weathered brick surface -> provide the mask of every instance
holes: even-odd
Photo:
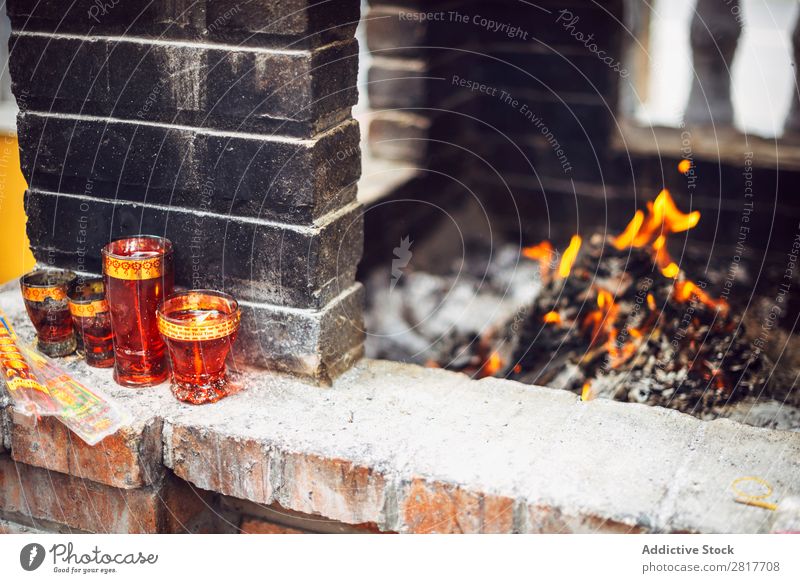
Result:
[[[93,446],[89,446],[73,434],[62,424],[53,418],[43,418],[34,426],[17,414],[13,419],[10,430],[12,457],[15,461],[78,477],[119,488],[134,488],[152,484],[162,478],[163,471],[161,449],[161,420],[154,419],[149,423],[124,428]]]
[[[215,214],[200,215],[184,210],[59,195],[29,190],[26,199],[28,233],[35,256],[51,258],[56,266],[84,271],[101,272],[100,251],[108,240],[143,232],[167,236],[174,243],[176,284],[188,286],[199,277],[204,287],[226,290],[240,299],[306,309],[320,309],[351,286],[362,247],[361,208],[354,204],[317,227],[296,227],[257,220],[247,220]]]
[[[346,289],[321,310],[296,310],[255,303],[240,303],[243,315],[242,323],[235,351],[243,362],[268,368],[275,371],[302,375],[326,384],[353,365],[363,354],[363,343],[365,331],[362,311],[364,293],[360,283]]]
[[[168,2],[153,2],[149,0],[130,0],[114,4],[83,0],[66,3],[56,0],[10,0],[7,5],[14,28],[63,33],[92,33],[100,29],[107,34],[143,35],[148,37],[224,41],[242,44],[302,47],[353,37],[359,15],[359,0],[339,0],[335,2],[318,2],[311,0],[284,0],[277,2],[262,0],[180,0]]]
[[[628,534],[646,532],[646,530],[639,525],[626,524],[598,517],[574,515],[566,515],[557,509],[546,505],[530,505],[523,513],[521,521],[523,525],[522,532],[534,534]]]
[[[261,441],[229,439],[222,435],[187,426],[175,425],[171,434],[169,463],[178,476],[188,480],[202,488],[219,492],[226,495],[266,504],[277,503],[286,508],[307,514],[320,514],[326,518],[353,524],[378,521],[385,503],[385,482],[383,477],[370,469],[356,466],[347,461],[303,454],[278,455]],[[211,457],[208,452],[220,452]]]
[[[193,532],[209,509],[211,495],[169,475],[155,485],[136,489],[118,489],[88,480],[15,462],[6,456],[0,456],[0,513],[9,516],[19,516],[19,520],[35,528],[52,529],[53,523],[87,532],[108,533],[126,533]]]
[[[155,486],[132,490],[118,489],[75,477],[15,462],[7,457],[1,457],[0,462],[0,508],[3,512],[19,514],[31,518],[35,527],[37,519],[59,523],[85,531],[105,533],[137,533],[158,532],[163,518],[160,500],[160,488]]]
[[[13,521],[0,519],[0,534],[44,534],[56,532],[42,528],[36,528]]]
[[[110,201],[124,200],[269,220],[306,225],[355,200],[355,184],[360,176],[359,130],[356,122],[350,121],[311,140],[289,140],[278,137],[219,132],[164,125],[142,125],[131,122],[109,122],[102,120],[33,114],[24,114],[19,117],[19,131],[26,136],[20,147],[23,173],[32,189],[69,193]]]
[[[14,92],[24,110],[68,113],[177,124],[308,137],[348,117],[350,107],[357,102],[357,44],[355,40],[343,41],[311,51],[282,51],[241,47],[214,48],[206,45],[134,40],[52,36],[16,33],[12,39],[13,50],[10,68]]]
[[[400,509],[405,532],[425,534],[430,533],[450,534],[455,533],[494,533],[505,534],[512,533],[514,529],[514,500],[506,497],[473,492],[454,486],[415,478],[407,487],[400,502]]]
[[[250,517],[244,517],[239,528],[243,534],[306,534],[306,532],[266,521],[261,519]]]

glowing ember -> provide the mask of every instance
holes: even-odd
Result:
[[[544,315],[543,320],[545,323],[560,324],[561,322],[561,318],[558,312],[550,311]]]
[[[578,235],[573,235],[568,247],[564,252],[559,266],[558,275],[562,278],[567,278],[570,274],[573,265],[576,259],[582,243],[582,238]]]
[[[657,306],[656,305],[655,299],[652,293],[648,293],[647,296],[647,302],[648,306],[651,311],[655,311]]]
[[[692,166],[691,160],[686,159],[682,159],[678,165],[678,171],[684,175],[688,174]]]
[[[549,241],[544,241],[539,244],[534,246],[526,247],[522,249],[522,255],[529,259],[540,261],[540,270],[542,278],[546,278],[553,260],[553,247]]]
[[[594,397],[591,388],[591,383],[588,381],[584,383],[581,394],[581,400],[585,402],[590,400]]]
[[[478,377],[482,378],[496,374],[502,367],[503,363],[498,353],[497,352],[493,352],[483,366],[479,372]]]

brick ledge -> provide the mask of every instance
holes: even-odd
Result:
[[[93,386],[102,388],[131,410],[136,420],[121,439],[110,438],[91,449],[45,425],[30,430],[5,414],[11,453],[14,460],[122,488],[146,487],[162,464],[198,487],[242,499],[353,524],[374,523],[381,529],[405,532],[759,532],[768,530],[771,512],[734,503],[730,485],[736,477],[755,475],[768,480],[775,488],[774,501],[800,493],[800,434],[758,429],[725,420],[704,422],[671,410],[599,400],[582,404],[570,393],[495,379],[472,381],[463,375],[388,362],[364,360],[325,391],[291,378],[261,371],[243,372],[238,381],[247,389],[212,406],[194,407],[174,402],[166,385],[139,391],[114,386],[109,371],[87,370],[83,363],[67,359],[64,366]],[[13,289],[0,294],[0,305],[14,320],[23,336],[32,334]],[[64,455],[40,455],[50,449]]]

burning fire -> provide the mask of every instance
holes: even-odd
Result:
[[[553,247],[549,241],[544,241],[539,244],[534,246],[523,248],[522,255],[527,258],[534,260],[538,260],[540,263],[540,270],[542,279],[545,279],[549,273],[549,270],[553,260]]]
[[[572,237],[568,247],[564,252],[559,267],[558,273],[559,277],[563,279],[569,276],[573,265],[581,248],[582,238],[577,234]]]
[[[495,350],[490,356],[488,360],[484,364],[478,374],[478,378],[483,378],[491,376],[500,371],[504,364],[499,354]]]
[[[543,320],[545,323],[552,324],[560,324],[562,321],[559,313],[555,311],[550,311],[544,315]]]
[[[677,207],[668,190],[663,189],[653,201],[647,203],[647,211],[638,210],[622,232],[609,242],[619,251],[634,248],[646,248],[661,275],[669,280],[673,280],[671,296],[672,300],[679,303],[697,301],[712,309],[728,309],[725,300],[714,300],[699,286],[685,277],[678,264],[672,260],[667,249],[667,239],[670,234],[683,232],[691,229],[697,225],[701,216],[698,211],[684,213]],[[622,317],[613,293],[593,282],[589,287],[595,293],[596,307],[580,319],[580,326],[589,340],[588,358],[599,351],[607,355],[608,364],[613,368],[618,368],[630,360],[657,325],[657,303],[654,294],[645,290],[642,300],[651,315],[634,327],[618,321]],[[582,238],[576,234],[571,239],[558,264],[557,275],[561,280],[569,278],[582,247]],[[549,274],[555,255],[552,245],[547,240],[537,245],[523,249],[523,256],[540,262],[543,274]],[[553,309],[542,316],[542,320],[545,325],[557,326],[562,324],[562,312]],[[588,381],[582,388],[582,400],[588,400],[594,395]],[[688,172],[691,164],[685,161],[678,168],[683,172]],[[713,370],[708,374],[718,383],[721,376]],[[490,361],[486,363],[486,370],[496,368]]]

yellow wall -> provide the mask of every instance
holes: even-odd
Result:
[[[0,136],[0,284],[17,277],[34,267],[34,259],[29,249],[29,242],[25,230],[26,219],[23,204],[23,195],[27,186],[20,170],[18,144],[15,136]]]

